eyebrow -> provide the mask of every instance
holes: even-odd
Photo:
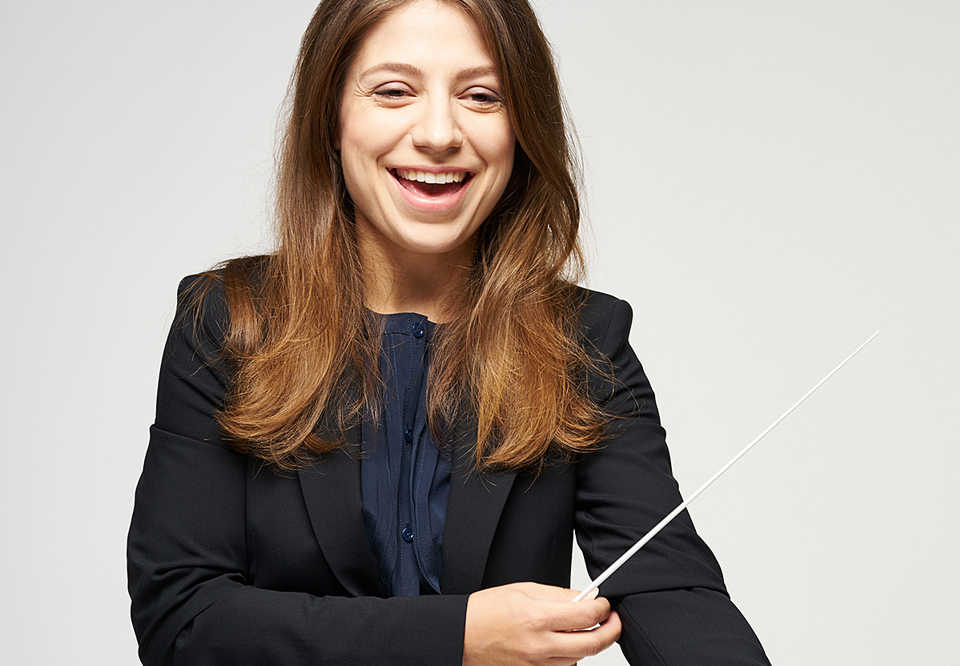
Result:
[[[402,74],[413,77],[423,77],[423,71],[415,66],[407,63],[393,62],[387,62],[379,64],[364,71],[359,75],[361,80],[369,76],[382,72],[392,72]],[[488,75],[497,76],[496,69],[492,66],[481,66],[463,69],[457,73],[457,80],[476,78]]]

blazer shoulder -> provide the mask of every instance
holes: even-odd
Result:
[[[628,337],[633,317],[633,310],[629,303],[612,295],[576,286],[579,308],[579,321],[582,333],[588,342],[602,351],[612,343],[617,346]]]
[[[184,277],[179,283],[177,303],[177,323],[198,327],[210,337],[222,342],[229,324],[231,308],[239,292],[247,290],[253,293],[255,300],[265,287],[268,255],[259,255],[228,260],[210,270]]]
[[[196,345],[206,347],[211,344],[218,349],[223,346],[229,324],[229,306],[224,292],[221,271],[215,270],[183,277],[178,286],[176,314],[171,330],[171,334],[178,333],[182,336],[192,338]]]

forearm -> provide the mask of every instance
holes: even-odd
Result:
[[[769,662],[757,637],[741,613],[724,593],[706,588],[693,588],[636,594],[614,602],[623,622],[623,631],[619,643],[629,663],[647,666],[700,666],[707,664],[714,666],[769,666]]]
[[[351,598],[328,577],[300,581],[304,586],[282,586],[281,590],[302,589],[311,593],[256,588],[262,563],[251,546],[258,528],[247,523],[245,484],[247,460],[224,447],[185,438],[154,427],[141,479],[128,542],[129,578],[133,620],[145,664],[293,664],[334,662],[341,663],[460,663],[467,597],[439,596],[386,599],[375,597]],[[289,521],[296,505],[281,504],[274,520]],[[317,561],[299,574],[308,577],[324,565],[317,551]],[[302,539],[305,533],[301,528],[290,539]],[[300,566],[294,558],[286,566]]]
[[[373,598],[318,597],[303,593],[265,590],[242,584],[230,584],[215,590],[197,590],[194,598],[155,626],[149,636],[141,636],[140,657],[147,666],[166,664],[205,666],[247,664],[294,665],[327,663],[348,664],[460,664],[462,657],[464,621],[467,600],[465,596],[410,597],[385,599]]]

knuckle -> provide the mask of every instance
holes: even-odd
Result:
[[[606,646],[604,642],[595,637],[591,637],[584,643],[584,656],[595,656],[604,650]]]
[[[527,653],[530,658],[535,661],[539,661],[550,657],[551,655],[548,644],[542,640],[534,640],[528,646]]]
[[[609,617],[609,611],[604,611],[601,609],[593,609],[588,615],[586,619],[589,623],[589,626],[594,626],[601,623]]]
[[[545,608],[538,606],[530,611],[529,620],[531,625],[539,629],[548,625],[553,615]]]
[[[601,620],[605,620],[609,616],[612,611],[610,604],[606,599],[602,599],[603,603],[596,607],[599,616]]]

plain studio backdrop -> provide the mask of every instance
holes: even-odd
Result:
[[[756,0],[652,2],[538,0],[537,7],[558,55],[563,83],[583,148],[592,268],[589,286],[628,299],[636,309],[632,340],[657,392],[682,492],[689,494],[877,328],[880,336],[692,506],[693,518],[723,565],[730,591],[777,664],[956,664],[960,549],[958,412],[960,360],[960,5],[953,0]],[[304,0],[165,2],[6,0],[2,3],[2,648],[3,664],[135,664],[137,660],[125,586],[125,537],[153,413],[157,369],[180,278],[229,257],[270,247],[267,225],[277,115],[301,35],[315,6]],[[616,648],[586,663],[623,664]],[[588,580],[579,563],[574,585]]]

